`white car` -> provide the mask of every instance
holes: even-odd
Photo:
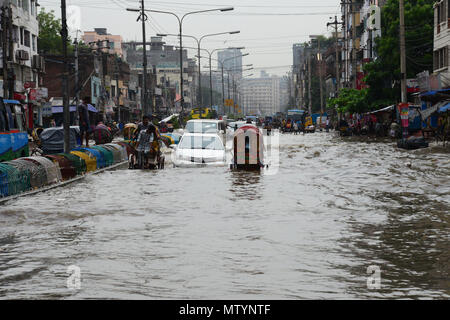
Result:
[[[222,141],[226,143],[226,123],[224,120],[202,119],[195,119],[187,121],[184,132],[187,133],[212,134],[216,134],[220,136]]]
[[[173,163],[175,167],[187,167],[210,166],[226,166],[226,151],[222,139],[216,134],[185,133],[177,146],[172,145],[171,147],[175,149],[173,156]]]

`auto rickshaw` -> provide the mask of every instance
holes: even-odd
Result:
[[[263,134],[258,128],[252,125],[245,125],[235,131],[233,138],[233,159],[229,169],[254,171],[261,170],[264,166],[264,151]]]
[[[133,137],[135,132],[137,129],[138,125],[133,123],[129,123],[125,125],[123,130],[124,140],[132,140],[132,136]]]

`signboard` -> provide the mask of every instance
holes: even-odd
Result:
[[[24,86],[23,84],[24,89],[32,88],[36,88],[36,83],[34,82],[30,82],[31,81],[27,82],[24,82]]]
[[[37,90],[35,89],[30,89],[28,96],[28,101],[36,101],[37,97]]]
[[[407,85],[407,92],[409,93],[413,93],[420,92],[420,88],[417,79],[407,79],[406,83]]]
[[[226,106],[230,107],[234,105],[234,103],[233,99],[225,99],[225,106]]]
[[[403,138],[407,138],[408,133],[409,121],[409,104],[407,103],[400,103],[399,106],[399,110],[401,121],[401,125],[403,129]]]
[[[38,88],[37,91],[37,98],[38,100],[47,99],[48,97],[48,88],[45,88],[41,87],[43,88]]]
[[[52,116],[52,107],[51,103],[47,103],[43,105],[42,110],[42,116],[44,117],[48,117]]]

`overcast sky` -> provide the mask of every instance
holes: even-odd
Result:
[[[240,34],[211,37],[202,41],[202,47],[210,50],[218,48],[245,46],[244,52],[251,54],[244,58],[243,64],[253,64],[255,70],[247,72],[259,76],[260,70],[264,69],[271,74],[284,75],[289,70],[292,63],[292,44],[309,40],[308,34],[327,34],[331,32],[332,28],[327,29],[326,23],[331,21],[329,17],[340,16],[340,0],[281,0],[277,1],[259,0],[231,0],[227,1],[211,0],[179,0],[161,1],[145,1],[146,9],[170,11],[180,15],[193,11],[233,6],[235,11],[204,13],[187,16],[183,23],[183,34],[199,37],[206,34],[216,33],[240,30]],[[81,31],[87,31],[102,27],[108,28],[108,33],[122,35],[125,41],[133,40],[142,41],[142,30],[141,23],[136,21],[138,13],[125,11],[126,8],[139,8],[140,0],[67,0],[67,5],[79,6],[81,14]],[[167,14],[153,13],[148,12],[149,18],[146,29],[148,40],[157,33],[178,33],[178,23],[175,17]],[[56,15],[60,18],[60,0],[39,0],[41,8],[55,11]],[[177,37],[169,37],[164,40],[169,44],[178,44]],[[185,38],[184,46],[196,46],[194,40]],[[189,56],[193,57],[196,53],[191,51]],[[202,67],[206,65],[206,60],[202,60]]]

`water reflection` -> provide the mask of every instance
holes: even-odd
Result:
[[[259,171],[231,171],[230,174],[230,179],[229,177],[231,183],[229,189],[232,195],[231,200],[249,200],[251,201],[261,199],[263,194],[264,188],[262,181],[263,177],[263,173]]]

